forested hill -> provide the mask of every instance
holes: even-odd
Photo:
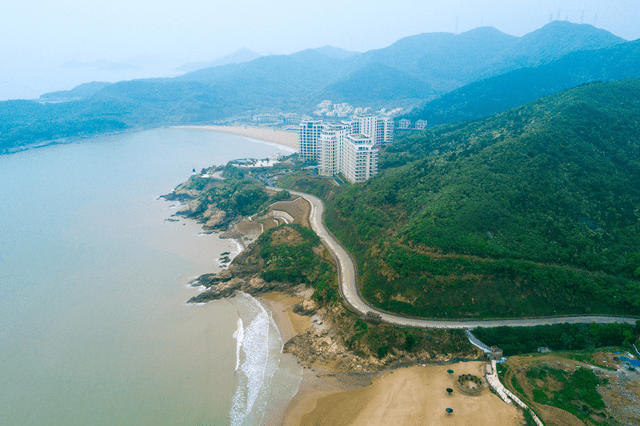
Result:
[[[413,110],[407,117],[413,121],[426,119],[431,127],[454,122],[480,118],[504,111],[537,99],[587,82],[600,81],[614,81],[626,78],[640,78],[640,40],[600,49],[574,52],[542,66],[523,68],[494,77],[475,82],[443,95]]]
[[[399,139],[380,156],[384,171],[366,184],[343,187],[328,201],[327,222],[332,231],[355,254],[364,298],[380,308],[412,315],[451,317],[502,317],[507,316],[600,313],[640,315],[640,93],[640,80],[631,79],[613,83],[596,83],[574,88],[476,122],[445,126]]]

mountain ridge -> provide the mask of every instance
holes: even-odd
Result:
[[[249,62],[262,56],[262,55],[246,48],[242,48],[242,49],[216,59],[209,61],[190,62],[180,66],[175,69],[178,72],[190,72],[202,69],[216,67],[231,64],[235,64]]]
[[[630,79],[609,83],[593,83],[564,91],[481,120],[441,126],[419,134],[401,137],[381,153],[381,175],[361,185],[343,187],[329,200],[326,220],[330,229],[353,254],[357,262],[363,296],[376,307],[393,312],[428,317],[501,317],[588,313],[640,314],[640,216],[637,211],[640,199],[640,121],[640,79]]]
[[[437,33],[406,38],[387,48],[360,54],[330,47],[304,50],[291,55],[262,56],[251,61],[195,71],[175,78],[136,80],[111,84],[85,97],[62,104],[41,106],[19,103],[0,102],[0,116],[6,119],[0,126],[0,148],[2,152],[41,142],[100,133],[99,121],[123,128],[135,128],[166,124],[209,123],[227,118],[269,112],[284,112],[311,113],[318,102],[335,96],[344,102],[364,102],[371,107],[412,107],[485,74],[498,72],[509,64],[495,65],[496,53],[520,40],[491,29],[480,29],[457,35]],[[580,28],[578,39],[584,39],[584,47],[595,43],[616,43],[619,39],[588,26]],[[549,57],[581,46],[571,42],[557,51],[552,43],[542,43],[543,47],[527,57],[530,62],[540,61],[540,50]],[[425,40],[446,40],[429,47],[439,55],[426,57],[421,50],[407,50],[407,46],[425,46]],[[542,34],[552,31],[554,27],[545,26],[540,30]],[[14,121],[13,112],[22,118]],[[105,131],[111,131],[111,126],[105,125]],[[16,112],[18,105],[25,111]]]
[[[640,40],[616,44],[606,48],[573,52],[561,58],[537,67],[524,68],[475,82],[443,95],[411,111],[406,117],[412,120],[426,120],[433,126],[464,120],[471,120],[495,114],[544,96],[582,84],[595,81],[611,81],[640,76]]]

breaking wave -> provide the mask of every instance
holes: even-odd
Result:
[[[234,335],[237,342],[236,382],[236,391],[232,399],[232,405],[230,415],[230,422],[231,426],[252,425],[260,425],[266,412],[268,399],[271,393],[272,380],[278,368],[283,344],[280,334],[271,316],[259,302],[250,295],[244,293],[240,293],[231,300],[239,313],[238,327]],[[249,324],[244,328],[242,318]]]

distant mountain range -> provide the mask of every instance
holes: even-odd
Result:
[[[262,56],[260,54],[244,48],[237,51],[214,60],[208,61],[187,63],[175,69],[178,72],[190,72],[206,68],[209,68],[221,66],[229,64],[237,64],[251,61]]]
[[[441,33],[423,34],[402,39],[388,47],[363,53],[352,52],[328,46],[306,50],[289,55],[275,55],[256,58],[247,62],[233,63],[197,70],[175,78],[135,80],[105,85],[101,83],[80,86],[74,90],[43,95],[40,102],[70,102],[44,105],[31,101],[0,101],[0,150],[5,151],[50,140],[89,135],[115,129],[178,123],[205,123],[241,115],[247,116],[261,112],[310,112],[316,103],[325,99],[375,107],[416,106],[469,84],[522,69],[546,66],[570,53],[619,46],[621,57],[627,58],[610,77],[598,75],[599,63],[594,63],[590,75],[575,75],[565,83],[543,82],[540,93],[547,93],[570,84],[579,84],[596,79],[623,78],[636,74],[634,46],[607,32],[588,25],[555,22],[522,37],[514,37],[489,27],[480,28],[458,35]],[[593,61],[608,61],[614,59],[595,55]],[[465,119],[470,116],[467,111],[459,115]]]
[[[104,82],[92,82],[82,84],[70,90],[66,90],[46,93],[41,96],[39,100],[45,102],[67,102],[75,100],[78,100],[89,97],[112,83]]]
[[[574,52],[552,62],[536,67],[523,68],[470,84],[448,93],[413,110],[405,117],[413,120],[427,120],[430,126],[485,117],[531,101],[538,98],[589,82],[600,81],[613,81],[631,77],[640,78],[640,39],[632,42],[622,43],[606,48]]]

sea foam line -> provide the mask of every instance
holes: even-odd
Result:
[[[236,349],[236,366],[234,372],[236,372],[240,365],[240,352],[244,336],[244,332],[243,323],[242,319],[239,316],[237,323],[237,328],[233,335],[237,342]]]
[[[248,316],[252,318],[247,327],[243,329],[242,341],[238,357],[241,361],[237,371],[237,388],[232,400],[232,408],[230,414],[230,425],[237,426],[248,424],[260,424],[264,416],[270,383],[279,366],[279,355],[283,349],[277,328],[270,330],[275,324],[269,314],[259,302],[249,295],[239,292],[238,297],[233,297],[239,311],[248,311]],[[275,342],[272,337],[273,332],[277,333]],[[278,347],[270,348],[274,344],[278,344]]]
[[[286,145],[268,141],[256,139],[244,136],[246,137],[244,138],[252,142],[264,144],[276,147],[283,151],[293,153],[297,152],[297,150],[293,148]]]

